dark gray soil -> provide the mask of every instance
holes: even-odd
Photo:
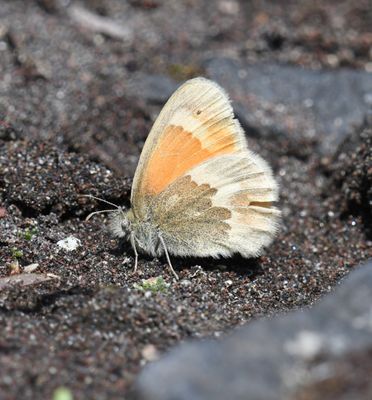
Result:
[[[77,399],[123,399],[143,365],[176,344],[190,338],[219,337],[232,328],[260,316],[267,316],[311,305],[336,285],[354,267],[371,257],[371,126],[368,116],[350,131],[345,142],[325,154],[319,151],[324,138],[318,131],[310,137],[307,131],[285,132],[285,123],[280,130],[264,130],[267,107],[263,105],[262,121],[247,131],[250,147],[268,160],[273,167],[281,189],[282,228],[275,241],[260,258],[248,260],[237,257],[230,260],[192,259],[175,259],[174,263],[181,279],[175,282],[164,261],[141,256],[137,275],[132,274],[133,254],[129,245],[112,239],[106,229],[107,218],[101,215],[85,221],[88,213],[107,207],[78,195],[90,193],[120,205],[128,205],[131,179],[145,138],[167,94],[167,82],[180,82],[190,77],[208,74],[206,63],[209,58],[228,57],[247,65],[261,63],[288,63],[296,67],[337,69],[344,67],[365,74],[371,71],[371,16],[368,1],[287,2],[265,1],[222,1],[94,0],[81,2],[57,0],[0,0],[0,399],[50,399],[55,389],[62,385],[70,389]],[[164,78],[163,92],[143,94],[133,90],[133,84],[141,75],[158,82]],[[162,276],[167,285],[156,291],[141,290],[142,279]],[[43,278],[34,282],[32,277],[12,284],[12,278],[25,274],[24,268],[35,263],[39,264],[33,274]],[[74,251],[63,250],[56,243],[69,236],[80,239],[80,246]],[[371,354],[362,354],[355,362],[371,365]],[[104,18],[106,29],[93,24],[92,16]],[[246,103],[239,101],[240,113],[250,113]],[[302,114],[290,121],[305,127]],[[88,23],[81,15],[88,10]],[[318,399],[301,394],[300,399]]]

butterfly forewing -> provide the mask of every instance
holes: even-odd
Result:
[[[232,108],[226,95],[220,87],[211,81],[201,78],[196,78],[185,83],[173,94],[164,107],[156,121],[145,143],[135,175],[133,183],[132,196],[132,204],[137,214],[143,216],[146,208],[146,197],[158,195],[175,180],[197,165],[220,154],[232,154],[246,149],[246,141],[243,132],[234,117]]]

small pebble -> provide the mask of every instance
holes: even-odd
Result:
[[[57,246],[67,251],[72,251],[78,248],[81,244],[81,240],[73,236],[70,236],[57,242]]]
[[[27,273],[31,273],[35,271],[39,266],[39,264],[37,263],[34,263],[30,264],[24,267],[24,272]]]
[[[154,361],[158,359],[159,357],[159,353],[156,347],[152,344],[148,344],[143,348],[141,353],[144,360],[145,359],[147,361]]]

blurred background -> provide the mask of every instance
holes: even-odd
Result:
[[[238,115],[249,134],[279,131],[312,139],[321,134],[326,136],[326,146],[334,142],[335,131],[345,131],[344,121],[337,119],[344,113],[348,124],[361,121],[363,112],[372,99],[353,95],[347,87],[342,93],[338,92],[339,86],[349,86],[331,75],[301,74],[300,68],[334,71],[344,68],[372,72],[371,4],[368,0],[352,1],[255,1],[221,0],[209,1],[187,0],[92,0],[88,1],[58,0],[0,0],[0,113],[2,120],[13,123],[29,137],[51,140],[66,148],[79,149],[103,161],[109,166],[128,175],[133,173],[141,146],[160,107],[178,84],[191,77],[202,75],[219,81],[233,98]],[[357,100],[360,116],[352,115],[348,104]],[[277,69],[276,65],[292,65],[295,69]]]

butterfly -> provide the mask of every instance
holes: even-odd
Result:
[[[234,115],[228,96],[219,85],[205,78],[190,79],[176,90],[166,103],[155,122],[144,145],[134,177],[131,195],[131,207],[128,211],[121,207],[111,211],[109,229],[115,237],[124,238],[130,242],[135,254],[135,272],[138,265],[138,253],[143,252],[155,257],[165,256],[172,272],[178,280],[169,256],[228,257],[238,253],[245,257],[258,256],[273,239],[278,227],[280,212],[272,203],[278,200],[278,186],[268,164],[259,156],[249,150],[244,132]]]

